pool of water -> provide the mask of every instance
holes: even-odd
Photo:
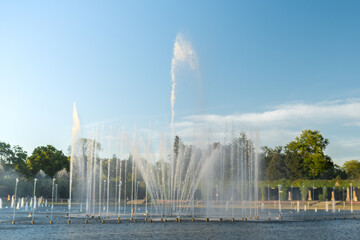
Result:
[[[360,235],[360,220],[351,218],[343,219],[344,218],[328,219],[324,220],[320,217],[315,220],[310,219],[302,221],[235,221],[237,222],[226,221],[220,222],[215,220],[210,222],[200,221],[193,222],[189,221],[176,222],[172,221],[165,222],[146,222],[142,219],[138,219],[137,223],[130,222],[128,218],[123,219],[119,225],[116,220],[106,221],[103,224],[99,218],[88,219],[88,224],[84,224],[84,218],[72,218],[70,224],[67,223],[66,211],[60,211],[64,208],[57,208],[53,216],[54,224],[50,225],[49,223],[51,215],[48,209],[35,213],[35,225],[30,225],[31,217],[28,216],[28,212],[16,212],[16,223],[12,226],[11,221],[12,210],[8,209],[4,209],[0,210],[0,239],[108,239],[201,239],[313,239],[358,239]]]

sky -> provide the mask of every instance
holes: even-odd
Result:
[[[206,129],[208,141],[225,141],[240,131],[248,131],[254,136],[257,131],[259,145],[275,146],[284,145],[293,140],[305,129],[318,129],[330,142],[326,151],[339,166],[346,160],[360,159],[360,1],[211,1],[48,1],[0,1],[0,141],[21,146],[30,154],[35,147],[50,144],[65,152],[71,141],[73,103],[76,102],[84,137],[96,126],[109,126],[121,129],[158,132],[169,132],[172,119],[171,101],[172,85],[172,68],[176,65],[174,75],[176,79],[174,107],[174,132],[187,142],[193,141],[200,129]],[[190,55],[184,55],[185,60],[175,56],[176,43],[185,44],[196,62],[195,68],[188,60]]]

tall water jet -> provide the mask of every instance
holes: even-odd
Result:
[[[80,122],[77,111],[76,104],[74,101],[73,108],[73,125],[72,129],[71,148],[70,167],[70,173],[69,192],[69,198],[68,207],[69,211],[71,210],[72,192],[73,184],[75,155],[75,145],[80,136]]]
[[[93,202],[93,211],[92,216],[95,216],[96,201],[96,176],[97,172],[96,172],[98,167],[97,162],[97,149],[98,149],[96,141],[94,141],[92,145],[94,147],[93,162],[93,172],[92,176],[93,180],[92,185],[93,183],[93,191],[92,189],[93,196],[92,194]],[[95,139],[97,139],[97,129],[96,127],[95,134]],[[100,163],[99,164],[100,166]]]
[[[194,51],[190,42],[184,39],[183,35],[179,33],[176,38],[174,45],[173,52],[173,57],[171,63],[171,100],[170,98],[171,106],[171,123],[172,139],[173,139],[174,133],[174,129],[175,107],[175,95],[176,79],[175,74],[176,76],[176,72],[180,65],[187,63],[190,67],[192,70],[196,70],[198,67],[198,62],[197,57]]]
[[[109,156],[108,159],[107,180],[107,191],[106,208],[106,215],[108,218],[109,210],[110,193],[110,174],[111,158],[111,153],[110,155],[111,149],[111,136],[109,136],[108,151]],[[111,133],[111,128],[110,131]]]
[[[102,189],[102,180],[103,170],[102,159],[99,159],[99,174],[98,178],[99,190],[98,203],[99,217],[101,216],[102,202],[102,194],[103,196]],[[101,136],[101,142],[103,142],[104,125],[103,127],[102,125]],[[105,190],[105,185],[104,188]]]
[[[51,196],[52,201],[51,206],[51,222],[53,219],[53,215],[54,201],[54,190],[55,178],[53,178],[52,181],[52,192],[51,190],[52,194],[52,198]]]
[[[15,190],[14,197],[13,216],[13,224],[15,221],[15,212],[16,214],[15,209],[17,194],[17,189],[18,183],[19,181],[17,177],[16,179]],[[19,203],[18,204],[19,206]]]
[[[32,221],[34,221],[35,212],[36,206],[36,184],[37,180],[35,177],[34,181],[34,185],[33,196],[34,201],[33,202],[33,207],[32,211],[33,209],[32,217]]]
[[[179,66],[185,63],[189,65],[192,70],[197,69],[198,65],[197,58],[195,53],[190,42],[184,39],[183,35],[179,33],[176,38],[174,45],[173,52],[173,56],[171,64],[171,96],[170,100],[171,104],[171,125],[170,123],[171,131],[171,142],[174,138],[174,129],[175,107],[175,97],[176,77],[175,77],[177,69],[179,68]],[[170,173],[171,177],[170,182],[170,199],[174,201],[174,186],[176,185],[174,173],[175,172],[174,167],[175,169],[174,163],[175,161],[173,151],[171,151],[170,156]]]

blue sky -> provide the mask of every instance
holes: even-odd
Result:
[[[65,151],[71,140],[72,114],[73,102],[76,102],[85,135],[90,127],[99,124],[111,124],[119,127],[145,129],[151,124],[152,129],[167,129],[171,118],[170,102],[171,80],[170,73],[174,44],[177,35],[182,34],[196,52],[198,67],[196,74],[185,66],[177,72],[175,125],[177,133],[187,140],[194,134],[193,128],[205,125],[210,128],[214,139],[232,125],[238,130],[259,129],[260,145],[284,145],[295,138],[302,129],[319,129],[330,141],[328,152],[338,164],[353,158],[360,159],[360,78],[360,14],[360,3],[356,1],[117,1],[0,1],[0,100],[1,104],[0,131],[0,140],[23,146],[30,154],[36,146],[50,144]]]

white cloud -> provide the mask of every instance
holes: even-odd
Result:
[[[260,113],[250,113],[227,115],[222,116],[210,114],[206,115],[195,115],[184,118],[188,121],[214,123],[223,123],[240,122],[244,124],[255,126],[257,125],[261,126],[268,125],[277,125],[285,123],[288,124],[295,124],[299,121],[308,120],[318,122],[326,122],[342,120],[347,120],[344,124],[351,125],[359,125],[360,117],[360,99],[351,99],[353,100],[329,102],[324,102],[312,105],[306,104],[282,105],[276,107],[272,110]],[[181,122],[176,124],[183,124]]]
[[[230,140],[232,136],[242,130],[242,131],[250,129],[253,133],[257,130],[259,133],[259,139],[260,145],[274,146],[286,144],[300,134],[301,130],[308,129],[316,129],[320,130],[324,137],[329,138],[330,142],[327,152],[334,158],[335,162],[341,162],[350,157],[360,159],[360,141],[357,137],[360,132],[360,99],[350,99],[328,102],[324,102],[312,104],[289,104],[277,106],[270,110],[264,112],[223,115],[208,114],[200,115],[194,115],[186,117],[181,121],[175,124],[176,133],[186,141],[190,142],[199,140],[199,135],[202,136],[204,141],[219,141]]]

